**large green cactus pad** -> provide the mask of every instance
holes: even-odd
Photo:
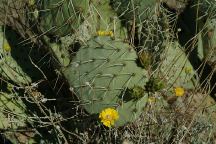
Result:
[[[139,99],[134,99],[132,95],[127,94],[127,89],[131,89],[135,86],[145,87],[144,86],[147,81],[147,74],[146,70],[142,69],[136,65],[137,56],[135,51],[128,44],[121,41],[117,41],[113,40],[108,37],[98,37],[88,41],[86,45],[80,48],[75,57],[72,64],[63,70],[63,72],[67,80],[68,80],[74,91],[80,98],[86,110],[90,113],[97,113],[101,112],[104,108],[111,107],[116,107],[119,111],[120,115],[120,119],[117,125],[122,125],[126,122],[134,120],[138,116],[139,116],[144,107],[146,103],[147,97],[143,93],[143,97]]]
[[[40,15],[39,16],[40,20],[39,21],[42,32],[45,32],[49,34],[57,36],[61,36],[66,35],[73,32],[78,28],[85,17],[87,13],[89,2],[89,0],[81,0],[83,1],[77,0],[65,0],[61,1],[55,0],[39,0],[37,4],[40,11]]]

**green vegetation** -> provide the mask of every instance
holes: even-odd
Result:
[[[212,0],[182,0],[164,0],[160,1],[154,0],[61,0],[22,0],[18,1],[12,0],[0,0],[0,122],[1,139],[13,143],[43,143],[52,144],[63,143],[67,144],[74,143],[215,143],[214,139],[216,132],[215,122],[216,118],[215,108],[216,90],[215,86],[216,80],[215,66],[216,38],[216,2]]]

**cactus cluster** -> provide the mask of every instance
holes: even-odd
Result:
[[[74,38],[81,42],[81,48],[75,48],[79,50],[74,57],[67,54],[68,48],[61,44],[55,43],[50,43],[49,33],[45,40],[54,55],[60,64],[62,73],[69,83],[73,91],[81,100],[81,102],[84,107],[89,113],[94,114],[98,113],[107,107],[114,107],[118,109],[121,118],[117,123],[117,125],[122,125],[130,121],[134,121],[141,113],[147,101],[147,95],[144,91],[139,94],[139,99],[136,95],[130,92],[136,89],[133,87],[139,87],[143,90],[145,84],[148,80],[147,71],[138,66],[137,61],[139,61],[135,50],[127,43],[123,41],[127,37],[124,28],[121,24],[119,19],[115,13],[115,9],[111,7],[109,0],[103,1],[92,1],[88,2],[88,13],[82,23],[77,18],[78,26],[85,29],[82,33],[84,36],[89,35],[86,39]],[[74,35],[80,34],[81,30],[77,29],[77,31],[70,34]],[[64,36],[69,34],[69,33],[63,30],[63,35],[56,35],[59,36]],[[49,26],[58,25],[57,22],[49,24]],[[63,51],[65,50],[63,58],[60,51]],[[80,8],[84,5],[80,3]],[[47,14],[54,14],[56,13],[52,12]],[[111,31],[113,35],[109,35]],[[42,16],[41,19],[45,19]],[[58,30],[55,27],[54,30]],[[104,34],[108,32],[108,35]],[[131,116],[128,116],[129,112]],[[46,11],[43,12],[46,14]]]
[[[179,44],[176,40],[173,40],[171,35],[169,16],[165,16],[168,12],[159,9],[160,2],[153,0],[146,1],[142,0],[64,0],[60,1],[56,0],[36,0],[30,2],[27,7],[25,16],[29,18],[26,22],[28,26],[34,23],[34,26],[28,29],[32,35],[29,39],[38,35],[37,40],[44,50],[49,52],[53,60],[51,64],[61,73],[70,86],[71,90],[80,100],[80,103],[89,114],[98,114],[104,109],[111,107],[116,109],[120,117],[115,126],[121,126],[138,118],[143,111],[146,105],[149,93],[154,93],[163,89],[165,85],[170,87],[175,86],[181,86],[188,89],[194,89],[198,82],[194,68],[188,59],[186,51]],[[15,84],[24,86],[36,81],[43,79],[43,74],[40,70],[43,64],[50,60],[43,57],[40,53],[31,53],[38,50],[36,47],[28,48],[18,45],[23,42],[18,42],[14,44],[8,39],[14,35],[9,30],[6,36],[1,27],[0,38],[0,75],[9,81],[13,81]],[[208,39],[202,39],[202,43],[208,45],[204,55],[206,57],[210,56],[210,61],[215,61],[214,57],[215,51],[215,21],[212,17],[212,23],[206,24],[207,34]],[[165,79],[160,80],[149,73],[153,72]],[[171,4],[164,0],[168,6]],[[12,39],[19,39],[16,36]]]

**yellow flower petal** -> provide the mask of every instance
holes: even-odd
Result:
[[[175,95],[178,96],[183,96],[184,94],[184,89],[181,87],[177,87],[173,90],[175,91]]]
[[[111,125],[110,121],[102,121],[103,124],[108,127],[111,127]]]
[[[156,102],[156,98],[152,96],[148,98],[148,102],[151,103],[152,103]]]
[[[192,68],[190,67],[185,67],[185,72],[186,74],[190,74],[192,72]]]
[[[115,109],[111,108],[108,108],[104,109],[99,115],[99,119],[100,117],[101,121],[105,126],[110,127],[114,125],[115,121],[119,119],[119,117],[118,113]]]
[[[9,42],[4,42],[3,48],[6,52],[10,52],[11,50],[11,48],[9,44],[7,43]]]
[[[109,36],[111,37],[115,36],[114,35],[112,31],[109,31]]]
[[[103,31],[99,30],[98,32],[97,30],[97,35],[100,36],[108,36],[113,37],[113,35],[114,35],[112,31]]]
[[[105,36],[105,31],[101,31],[101,36]]]

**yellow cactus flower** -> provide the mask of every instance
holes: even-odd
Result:
[[[3,47],[3,48],[6,52],[10,52],[11,50],[11,48],[9,44],[7,43],[9,42],[4,42]]]
[[[109,31],[109,36],[111,37],[115,36],[114,35],[112,31]]]
[[[103,31],[99,30],[98,32],[97,30],[97,35],[100,36],[108,36],[113,37],[114,35],[112,31]]]
[[[156,98],[152,96],[148,98],[148,102],[151,103],[152,103],[156,102]]]
[[[181,87],[176,87],[175,89],[174,87],[175,94],[176,96],[180,96],[180,97],[184,95],[184,89]]]
[[[192,68],[190,67],[185,67],[185,72],[186,74],[190,74],[192,72]]]
[[[97,31],[97,35],[99,36],[103,35],[103,31]]]
[[[119,115],[117,111],[115,109],[111,108],[107,108],[105,109],[99,114],[99,118],[100,118],[102,123],[106,126],[110,128],[110,127],[114,125],[115,121],[119,119]]]

